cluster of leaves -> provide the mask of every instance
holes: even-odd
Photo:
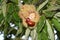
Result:
[[[59,3],[57,3],[58,0],[52,0],[48,2],[46,6],[44,6],[45,8],[42,8],[42,12],[40,13],[41,15],[40,21],[37,26],[39,26],[37,27],[37,32],[38,32],[38,40],[49,40],[50,39],[50,40],[55,40],[55,38],[54,38],[54,32],[53,32],[54,30],[55,29],[60,32],[60,27],[59,26],[60,26],[60,21],[59,21],[60,20],[60,17],[59,17],[60,15],[59,14],[60,14],[60,6]],[[38,9],[39,9],[39,8]],[[58,15],[59,15],[59,16]]]
[[[44,1],[40,0],[23,0],[24,2],[25,3],[30,4],[34,4],[35,5],[37,10],[39,13],[41,17],[40,16],[40,21],[38,22],[37,27],[38,39],[36,40],[51,40],[49,39],[54,40],[54,32],[53,32],[55,28],[58,32],[60,32],[60,0],[42,0]],[[12,34],[15,35],[16,39],[15,37],[15,40],[20,40],[20,37],[24,35],[25,31],[25,28],[21,26],[23,26],[21,22],[23,21],[19,18],[18,14],[19,8],[18,6],[19,2],[18,1],[20,0],[0,0],[0,32],[2,33],[3,31],[4,35],[4,40],[14,40],[11,38]],[[12,22],[12,25],[15,24],[13,27],[10,25]],[[11,35],[8,37],[6,36]],[[15,29],[16,28],[18,29]],[[60,33],[58,33],[58,34],[59,34]]]
[[[3,32],[4,34],[4,40],[14,40],[11,38],[13,33],[14,36],[15,34],[16,40],[19,39],[20,40],[20,36],[19,38],[18,35],[22,36],[23,35],[24,31],[22,32],[23,29],[21,28],[23,28],[21,22],[23,21],[19,18],[18,14],[19,10],[18,5],[18,0],[1,0],[0,3],[1,4],[0,7],[0,32]],[[7,36],[10,35],[9,37]],[[22,34],[20,34],[21,32]],[[12,25],[13,25],[13,26],[12,27]]]

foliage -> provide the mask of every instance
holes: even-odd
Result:
[[[40,15],[41,16],[39,21],[37,25],[37,28],[38,40],[51,40],[49,39],[54,40],[54,32],[53,32],[55,28],[59,33],[60,31],[60,0],[23,0],[24,2],[24,3],[28,4],[32,4],[36,6],[36,8]],[[22,3],[18,1],[20,0],[0,0],[0,32],[3,32],[4,34],[4,40],[13,40],[12,37],[11,39],[12,34],[16,36],[15,37],[14,40],[20,40],[21,40],[21,38],[25,33],[26,28],[24,28],[22,24],[22,20],[21,20],[18,15],[19,9],[19,5],[18,7],[19,3]],[[12,26],[9,24],[14,24],[14,26]],[[11,35],[8,37],[6,36]],[[40,2],[42,3],[39,3]],[[16,30],[16,28],[17,28],[17,29]],[[60,37],[60,34],[59,35]]]

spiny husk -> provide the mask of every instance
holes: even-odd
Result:
[[[27,23],[25,22],[26,21],[26,18],[31,18],[31,21],[35,22],[35,26],[33,27],[32,28],[35,28],[36,25],[39,20],[39,17],[40,17],[38,12],[36,11],[36,9],[34,5],[28,5],[28,4],[23,5],[20,7],[19,16],[23,20],[23,24],[25,27],[28,27]],[[30,15],[33,15],[30,17]],[[34,18],[31,18],[31,17],[34,17]],[[34,17],[35,16],[35,17]],[[31,27],[30,28],[31,28]]]

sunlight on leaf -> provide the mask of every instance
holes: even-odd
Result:
[[[48,2],[48,0],[46,0],[46,1],[39,5],[39,8],[38,6],[37,11],[41,10]]]
[[[54,40],[54,35],[51,25],[50,25],[48,20],[46,20],[47,29],[49,36],[50,39],[53,40]]]

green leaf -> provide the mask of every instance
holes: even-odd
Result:
[[[54,19],[52,19],[52,23],[53,23],[55,28],[59,31],[60,31],[60,22],[59,24],[58,20]]]
[[[4,17],[6,17],[6,0],[3,0],[2,3],[2,12]]]
[[[0,11],[0,15],[2,13],[1,9]]]
[[[22,33],[23,28],[22,30],[23,27],[21,23],[19,21],[19,27],[17,31],[16,36],[17,36],[21,33]]]
[[[16,35],[17,30],[15,28],[11,28],[14,29],[9,33],[12,34]]]
[[[60,5],[50,5],[49,7],[48,5],[47,11],[51,11],[55,10],[60,9]]]
[[[7,6],[7,12],[11,14],[14,12],[18,12],[19,10],[19,9],[17,5],[12,3],[8,3]]]
[[[7,36],[8,34],[8,30],[9,32],[8,27],[9,29],[9,24],[5,21],[4,30],[4,36]]]
[[[40,32],[44,26],[45,22],[45,16],[43,14],[40,18],[40,19],[37,25],[37,32]]]
[[[38,40],[49,40],[48,36],[47,27],[45,23],[43,30],[39,33],[38,34]]]
[[[34,29],[30,31],[30,34],[32,38],[32,40],[36,40],[35,39],[37,40],[37,35],[38,35],[36,31],[37,28],[34,28]]]
[[[55,14],[56,17],[60,17],[60,12],[59,12]]]
[[[38,6],[37,11],[40,11],[48,2],[48,0],[46,0],[46,1],[39,5],[39,8]]]
[[[13,15],[14,20],[18,22],[20,21],[20,19],[17,12],[14,12]]]
[[[38,33],[38,37],[37,40],[41,40],[41,34],[43,33]]]
[[[19,10],[17,5],[12,3],[8,3],[7,6],[7,12],[11,14],[14,12],[18,12],[18,10]]]
[[[24,3],[28,4],[32,4],[32,0],[23,0]]]
[[[15,28],[11,28],[8,33],[8,34],[12,32],[11,31],[15,30],[13,29]]]
[[[14,5],[12,3],[8,3],[10,4],[7,4],[7,12],[11,14],[12,14],[12,13],[14,10]]]
[[[3,27],[4,23],[4,19],[3,15],[0,15],[1,16],[0,19],[0,31],[3,31],[4,29],[4,25]]]
[[[36,4],[39,0],[32,0],[32,4]]]
[[[9,24],[12,19],[13,18],[11,14],[8,13],[6,17],[8,19],[6,20]]]
[[[9,22],[12,21],[13,18],[15,21],[19,21],[18,12],[19,11],[18,6],[14,5],[13,3],[9,3],[8,5],[7,3],[7,21]],[[10,21],[8,21],[8,20],[9,20]]]
[[[52,16],[56,13],[49,11],[45,11],[42,13],[44,13],[46,17],[54,17]]]
[[[55,1],[58,2],[56,3],[60,5],[60,0]]]
[[[20,37],[16,37],[15,40],[21,40],[21,38]]]
[[[54,16],[55,19],[59,22],[60,22],[60,12],[57,12]]]
[[[17,4],[18,4],[18,0],[10,0],[13,2]]]
[[[25,40],[27,40],[29,36],[30,32],[30,29],[28,27],[25,32]]]
[[[4,19],[3,14],[0,14],[0,24],[3,19]]]
[[[54,34],[51,26],[48,20],[46,20],[47,29],[48,33],[50,39],[52,40],[56,39],[54,37]]]

